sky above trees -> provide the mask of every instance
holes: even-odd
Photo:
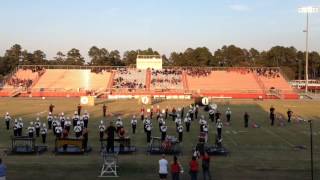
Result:
[[[1,29],[0,34],[0,54],[4,54],[6,49],[16,43],[21,44],[23,48],[33,51],[39,49],[45,51],[48,59],[55,57],[58,51],[65,53],[73,48],[79,49],[85,60],[89,60],[87,53],[89,48],[94,45],[111,49],[117,49],[121,52],[134,49],[144,49],[151,47],[163,54],[169,54],[174,51],[183,51],[189,47],[193,48],[205,46],[214,51],[224,45],[234,44],[247,49],[252,47],[263,51],[277,45],[286,46],[293,46],[300,50],[304,50],[304,40],[305,16],[297,13],[297,8],[304,5],[320,5],[319,0],[259,0],[255,1],[249,0],[229,0],[223,1],[203,0],[199,1],[189,0],[136,0],[94,0],[90,1],[86,0],[30,0],[26,1],[16,0],[0,0]],[[310,46],[312,50],[320,51],[320,14],[315,14],[310,17],[310,33],[311,39]]]

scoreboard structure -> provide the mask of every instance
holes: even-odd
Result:
[[[144,70],[149,68],[152,69],[162,69],[162,57],[159,55],[138,55],[136,61],[136,68],[139,69]]]

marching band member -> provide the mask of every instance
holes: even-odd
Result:
[[[55,128],[57,127],[58,121],[56,116],[54,116],[52,123],[52,129],[55,136],[56,134],[56,132]]]
[[[203,131],[205,135],[205,142],[207,142],[208,138],[208,126],[206,123],[203,127]]]
[[[203,126],[207,124],[207,121],[203,118],[205,118],[204,115],[201,115],[199,122],[200,126],[200,132],[203,132]]]
[[[183,140],[183,127],[182,122],[177,128],[178,133],[179,135],[178,136],[179,142],[182,142]]]
[[[84,127],[87,128],[88,126],[89,116],[89,114],[86,109],[85,112],[83,116],[82,115],[82,119],[84,122]]]
[[[186,128],[186,132],[189,132],[190,130],[191,120],[191,116],[190,118],[189,113],[187,113],[185,118],[184,119],[185,124]]]
[[[63,132],[63,128],[61,127],[60,123],[56,125],[58,126],[55,128],[56,134],[56,138],[61,138],[62,132]]]
[[[164,141],[166,137],[167,126],[166,126],[164,122],[160,128],[161,134],[161,140]]]
[[[53,112],[49,112],[49,114],[47,118],[48,124],[48,128],[51,129],[52,125],[53,118],[52,113]]]
[[[210,109],[208,113],[209,113],[209,119],[212,121],[210,122],[214,122],[215,116],[215,109],[211,108]]]
[[[22,136],[22,133],[24,125],[23,121],[21,117],[19,117],[18,128],[18,136]]]
[[[231,118],[231,115],[232,113],[229,107],[228,106],[226,113],[227,122],[230,122]]]
[[[100,140],[103,139],[105,130],[106,130],[106,128],[103,122],[103,120],[100,121],[99,130],[99,134]]]
[[[219,119],[217,119],[217,124],[216,125],[217,131],[218,139],[221,139],[222,135],[222,130],[223,124],[221,120]]]
[[[46,125],[44,122],[40,131],[42,139],[42,143],[45,144],[46,142],[47,130]]]
[[[70,132],[70,128],[72,124],[69,117],[67,117],[65,122],[64,127],[66,129],[68,133]]]
[[[148,118],[147,118],[143,121],[144,127],[145,132],[147,132],[146,126],[152,124],[150,119]]]
[[[120,116],[119,116],[116,121],[115,123],[116,127],[116,132],[118,133],[121,128],[122,126],[123,128],[123,123]]]
[[[194,118],[194,110],[195,110],[193,106],[191,105],[190,104],[189,111],[188,112],[191,119],[192,122]]]
[[[162,114],[160,114],[160,117],[158,119],[159,130],[161,131],[161,127],[165,122],[165,121]]]
[[[28,134],[29,138],[33,138],[34,136],[35,129],[33,125],[33,122],[30,122],[30,126],[27,128],[28,132]]]
[[[74,128],[76,126],[78,121],[79,121],[80,118],[78,114],[77,115],[77,111],[75,111],[73,116],[72,119],[72,123]]]
[[[74,130],[76,138],[80,138],[82,130],[82,126],[81,128],[80,123],[79,120],[74,128]]]
[[[177,129],[179,125],[182,124],[182,121],[180,117],[180,114],[177,114],[177,116],[175,120],[176,127]]]
[[[19,135],[18,134],[19,124],[17,119],[14,120],[13,133],[15,137]]]
[[[194,110],[195,118],[196,119],[198,119],[199,107],[199,105],[196,105]]]
[[[9,130],[10,122],[11,118],[8,111],[7,113],[6,111],[6,114],[4,118],[5,120],[6,125],[6,129]]]
[[[150,143],[151,139],[152,125],[153,124],[149,123],[147,124],[146,125],[146,129],[147,139],[147,143]]]
[[[135,134],[137,124],[137,120],[135,115],[134,114],[132,119],[131,119],[132,133]]]
[[[40,119],[38,116],[36,119],[35,125],[36,137],[39,137],[40,136],[40,132],[41,124]]]
[[[84,127],[85,129],[84,124],[84,120],[80,118],[80,120],[78,121],[83,131]],[[82,131],[81,132],[82,134]]]
[[[64,128],[65,123],[65,119],[64,112],[62,112],[59,119],[60,119],[61,127]]]

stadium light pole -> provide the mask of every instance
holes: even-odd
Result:
[[[312,124],[312,120],[309,120],[308,123],[309,123],[310,133],[310,155],[311,153],[310,157],[311,159],[310,158],[311,162],[311,179],[314,180],[314,176],[313,165],[313,135]]]
[[[308,91],[308,61],[309,39],[309,14],[315,13],[319,13],[320,11],[320,7],[304,6],[306,7],[300,7],[298,10],[298,12],[302,14],[306,14],[306,19],[307,17],[306,24],[306,29],[304,31],[306,34],[306,56],[305,73],[305,81],[306,79],[305,86],[305,93],[309,92]]]

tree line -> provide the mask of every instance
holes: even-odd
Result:
[[[275,46],[265,51],[259,51],[253,48],[249,49],[240,48],[234,45],[225,45],[211,53],[211,51],[206,47],[188,48],[183,52],[172,52],[169,57],[162,55],[163,61],[165,66],[195,66],[222,67],[280,67],[289,79],[304,79],[305,65],[305,52],[297,50],[296,48],[292,47]],[[3,77],[19,65],[77,65],[100,66],[131,66],[135,64],[137,55],[159,55],[159,53],[151,48],[144,50],[133,50],[125,51],[121,57],[119,50],[109,50],[95,46],[93,46],[88,50],[88,54],[90,61],[86,62],[78,49],[73,48],[65,54],[63,52],[59,51],[53,59],[47,59],[45,53],[41,50],[36,50],[32,53],[22,49],[21,45],[15,44],[10,49],[6,50],[3,56],[0,56],[0,75]],[[320,56],[318,52],[314,51],[309,53],[309,79],[318,79],[320,76]]]

